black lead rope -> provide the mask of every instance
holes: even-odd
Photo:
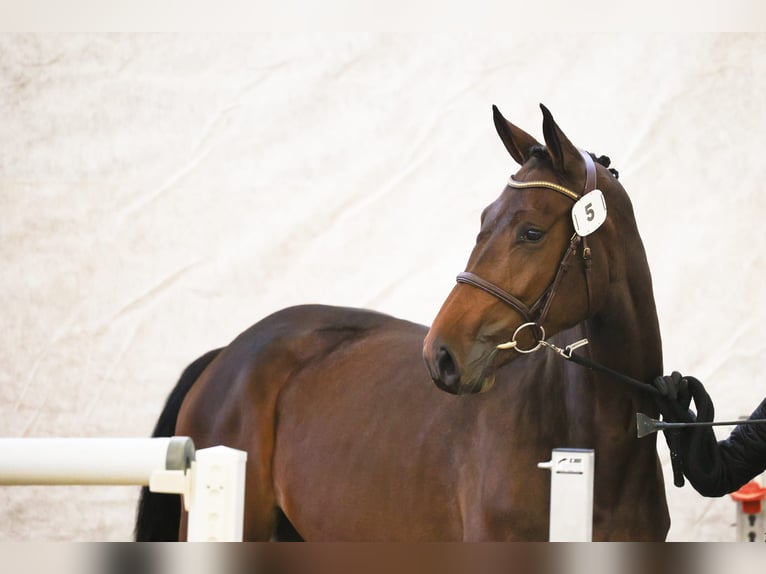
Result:
[[[587,358],[576,355],[566,350],[561,354],[564,358],[577,364],[594,370],[609,374],[619,379],[637,390],[650,393],[656,396],[660,396],[660,392],[656,388],[651,385],[628,376]]]
[[[649,384],[640,381],[589,359],[574,354],[568,347],[562,352],[558,352],[562,357],[581,366],[597,371],[609,374],[640,391],[649,393],[657,396],[661,396],[659,390]],[[669,447],[674,484],[677,487],[682,487],[685,483],[683,471],[683,463],[680,454],[680,429],[666,429],[664,433]]]

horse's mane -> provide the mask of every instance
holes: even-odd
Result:
[[[588,152],[594,161],[605,167],[617,179],[619,179],[619,174],[617,170],[609,167],[611,163],[610,157],[603,155],[597,157],[595,153]],[[533,145],[529,151],[530,155],[540,158],[547,158],[549,157],[544,145]]]
[[[597,157],[595,153],[588,152],[595,162],[596,162],[607,168],[610,173],[616,178],[614,179],[619,179],[619,175],[618,171],[614,168],[610,168],[611,161],[608,156],[602,155]]]

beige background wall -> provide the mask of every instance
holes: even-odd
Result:
[[[705,381],[722,419],[749,413],[764,396],[766,309],[761,297],[765,278],[766,150],[766,37],[758,35],[595,35],[423,36],[298,34],[233,36],[41,36],[0,36],[0,365],[0,436],[146,436],[181,369],[202,352],[225,343],[262,316],[291,304],[317,302],[368,307],[429,324],[464,265],[477,230],[480,210],[497,196],[514,167],[493,129],[490,106],[496,103],[510,120],[541,139],[540,101],[546,104],[575,144],[610,156],[632,198],[653,272],[668,371],[678,369]],[[134,488],[10,487],[0,488],[0,540],[126,540],[130,537],[136,493]],[[733,502],[703,499],[689,488],[674,489],[668,476],[674,540],[733,540]]]

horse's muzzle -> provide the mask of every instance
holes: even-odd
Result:
[[[496,353],[492,352],[478,364],[479,368],[462,372],[453,354],[447,346],[439,345],[432,349],[424,348],[423,356],[433,382],[440,390],[455,395],[472,394],[484,392],[490,389],[495,382],[493,360]]]

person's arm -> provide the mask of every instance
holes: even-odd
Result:
[[[684,474],[695,489],[705,497],[718,497],[735,490],[766,469],[766,425],[738,425],[727,439],[718,442],[711,427],[698,427],[682,429],[678,443]],[[653,382],[662,395],[657,402],[664,419],[673,422],[712,421],[714,416],[714,406],[702,383],[692,377],[684,377],[675,371],[671,376],[659,377]],[[750,417],[753,418],[766,418],[766,398]],[[696,417],[688,408],[693,397],[697,411]]]
[[[726,473],[722,478],[722,482],[731,488],[727,492],[735,490],[753,478],[766,470],[766,425],[756,424],[740,425],[734,428],[729,437],[719,442],[718,447]],[[750,416],[749,419],[766,419],[766,397]]]

